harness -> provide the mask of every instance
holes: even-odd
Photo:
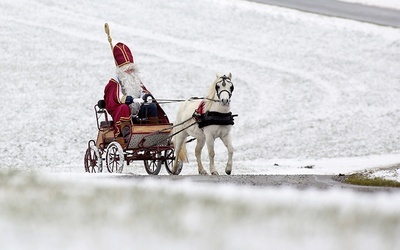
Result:
[[[199,128],[202,128],[206,126],[213,125],[234,125],[234,117],[238,115],[232,115],[232,112],[227,113],[223,113],[211,111],[208,111],[203,114],[198,114],[197,116],[195,111],[194,116],[199,126]]]

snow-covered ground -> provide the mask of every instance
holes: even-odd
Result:
[[[123,11],[111,2],[68,4],[54,4],[50,1],[33,1],[28,3],[21,1],[1,2],[2,15],[1,60],[2,78],[1,107],[4,126],[1,133],[2,167],[61,173],[83,171],[82,161],[87,141],[97,136],[93,106],[102,97],[104,85],[114,73],[113,61],[103,26],[105,22],[109,22],[114,43],[121,40],[131,47],[142,73],[142,79],[156,97],[178,99],[204,95],[216,72],[232,72],[235,88],[232,104],[233,112],[239,114],[233,130],[235,153],[234,174],[287,173],[292,172],[330,174],[344,173],[393,164],[400,162],[399,125],[400,118],[399,99],[399,30],[242,1],[213,1],[201,3],[184,2],[180,3],[137,2],[127,3]],[[163,107],[173,122],[179,104],[168,104]],[[226,158],[225,150],[219,141],[216,160],[222,163]],[[184,169],[183,174],[196,173],[194,157],[191,153],[191,163]],[[145,173],[141,165],[126,170],[135,173]],[[310,164],[315,165],[312,171],[299,167]],[[276,168],[275,163],[286,168]]]
[[[235,149],[233,174],[338,174],[378,168],[400,163],[400,30],[396,29],[243,1],[208,0],[204,1],[102,1],[2,0],[0,4],[0,65],[1,73],[0,112],[3,119],[0,148],[1,155],[0,174],[0,243],[3,249],[68,249],[151,248],[162,246],[167,249],[207,248],[222,249],[304,248],[311,249],[395,249],[400,247],[400,200],[398,194],[363,194],[340,190],[326,191],[218,186],[186,182],[159,182],[149,179],[135,183],[124,180],[108,180],[107,174],[89,175],[83,173],[83,157],[89,140],[97,135],[93,106],[102,97],[105,84],[114,73],[114,64],[103,27],[108,21],[114,42],[125,41],[134,53],[143,81],[156,97],[178,99],[204,95],[217,72],[232,72],[235,86],[232,103],[232,111],[238,114],[232,132]],[[223,173],[226,154],[222,143],[218,142],[216,154],[217,169]],[[183,175],[196,174],[193,144],[188,146],[190,163],[184,166]],[[125,169],[125,173],[145,174],[142,163],[136,163]],[[179,104],[168,104],[163,107],[173,122]]]

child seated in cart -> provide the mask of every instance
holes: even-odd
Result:
[[[113,53],[116,65],[116,77],[111,78],[105,88],[104,93],[104,97],[106,109],[113,119],[114,123],[114,132],[115,136],[122,135],[125,139],[129,138],[131,131],[131,122],[138,123],[143,121],[148,124],[158,124],[163,118],[162,113],[164,112],[156,101],[153,102],[153,97],[143,84],[138,76],[138,71],[132,54],[129,48],[124,43],[117,43],[113,49]]]

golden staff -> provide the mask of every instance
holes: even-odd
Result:
[[[108,23],[105,23],[105,33],[107,34],[109,43],[112,51],[113,51],[112,39],[110,35],[110,31]]]
[[[108,39],[112,53],[113,53],[113,50],[112,39],[110,35],[110,31],[108,23],[105,23],[105,33],[107,34],[108,38]],[[115,60],[115,64],[117,65],[117,63]]]

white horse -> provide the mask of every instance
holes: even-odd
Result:
[[[172,173],[178,174],[178,161],[182,162],[187,161],[186,139],[189,135],[197,139],[197,143],[195,149],[195,154],[197,161],[199,174],[204,175],[208,174],[206,170],[203,167],[201,159],[201,152],[206,142],[208,150],[210,163],[210,173],[213,175],[219,175],[214,164],[214,158],[215,154],[214,147],[214,142],[216,138],[220,138],[228,150],[228,159],[225,171],[229,176],[232,171],[232,164],[233,148],[231,140],[230,132],[233,122],[233,119],[230,112],[230,101],[234,87],[231,81],[232,76],[230,72],[228,75],[217,75],[216,79],[210,87],[207,96],[202,100],[196,100],[190,99],[180,105],[176,119],[175,124],[181,124],[174,128],[174,145],[177,158],[174,162]],[[196,123],[196,119],[193,115],[203,100],[204,104],[204,111],[219,112],[213,114],[222,115],[222,120],[227,120],[232,122],[230,125],[208,125],[202,128]],[[221,122],[215,122],[211,121],[212,124]],[[226,124],[226,122],[222,122],[222,124]]]

